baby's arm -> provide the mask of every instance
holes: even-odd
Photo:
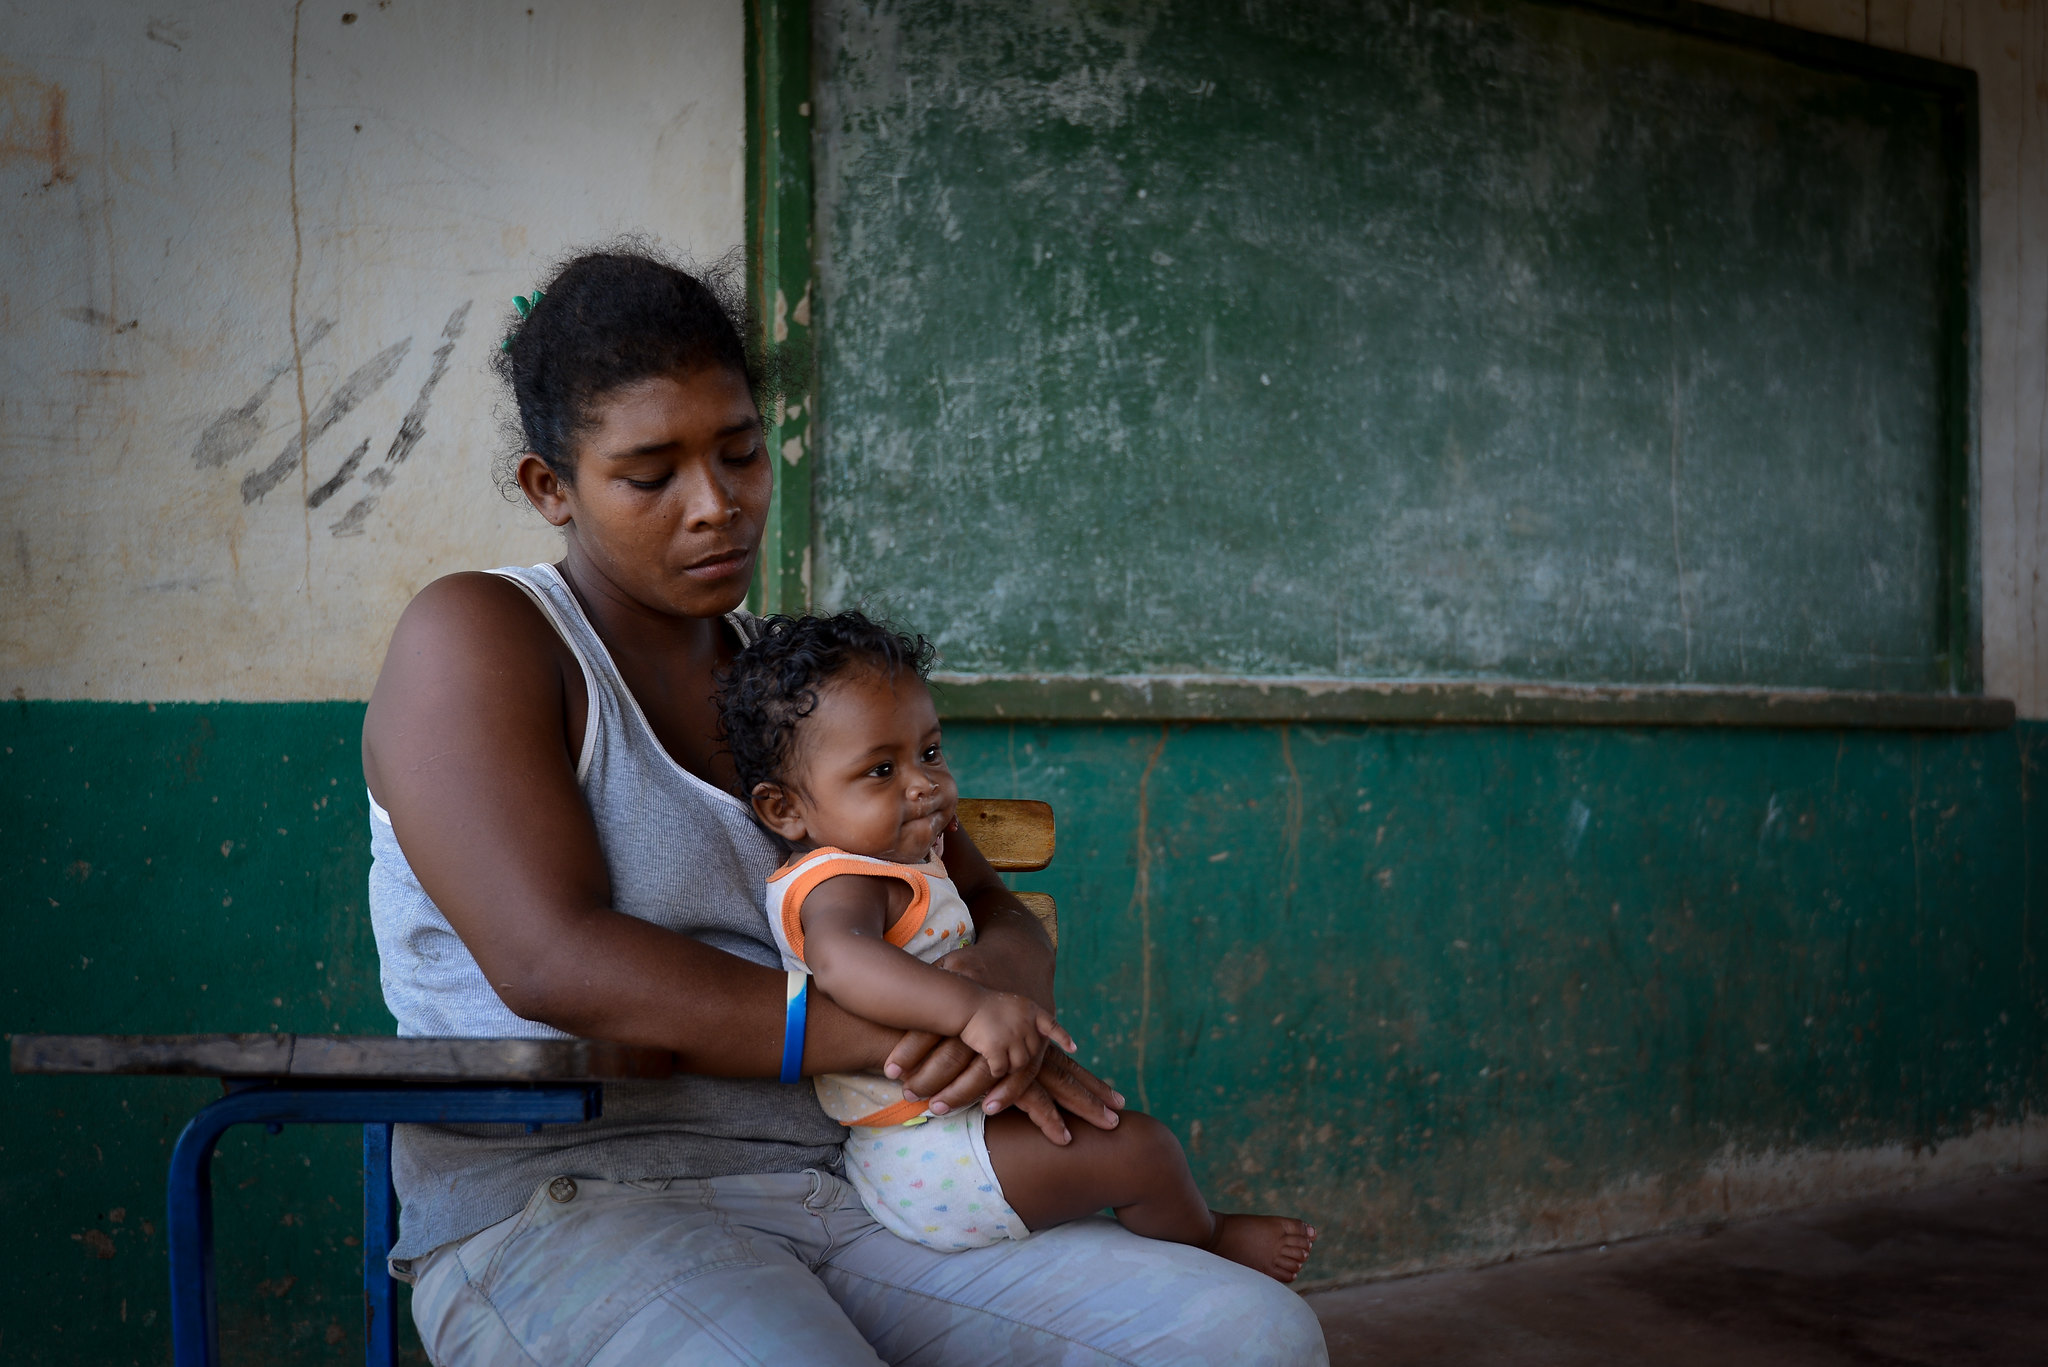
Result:
[[[885,931],[891,915],[900,913],[909,900],[909,889],[897,880],[855,875],[828,878],[805,896],[800,914],[804,935],[803,954],[820,987],[845,1009],[881,1025],[957,1036],[984,1058],[996,1078],[1037,1059],[1040,1037],[1049,1038],[1071,1053],[1076,1045],[1048,1012],[1024,996],[990,990],[958,975],[925,963],[887,941]]]

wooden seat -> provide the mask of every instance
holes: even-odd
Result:
[[[665,1078],[674,1073],[674,1056],[669,1050],[585,1040],[487,1039],[275,1034],[204,1034],[169,1036],[15,1035],[10,1046],[13,1073],[192,1076],[323,1084],[527,1084]]]
[[[1049,803],[1030,800],[960,799],[956,813],[959,825],[999,873],[1032,872],[1046,868],[1055,853],[1055,816]],[[1057,915],[1053,897],[1038,892],[1015,892],[1015,896],[1038,918],[1055,948],[1058,943]]]

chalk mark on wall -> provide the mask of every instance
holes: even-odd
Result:
[[[190,39],[190,26],[176,19],[168,18],[151,18],[145,27],[145,36],[147,40],[169,47],[177,51],[182,51],[182,43]]]
[[[297,468],[315,443],[385,386],[398,372],[412,349],[413,336],[387,346],[352,371],[324,397],[300,434],[294,434],[273,461],[242,478],[240,488],[243,503],[250,506],[266,497]],[[396,468],[404,463],[424,439],[432,396],[448,372],[452,355],[464,331],[473,300],[465,300],[450,313],[440,333],[441,343],[432,354],[432,364],[380,462],[360,476],[367,492],[328,527],[333,536],[358,535],[378,501],[378,492],[394,483]],[[288,356],[267,366],[258,385],[241,405],[218,413],[203,431],[190,454],[195,466],[215,469],[246,456],[266,430],[260,415],[280,380],[295,367]],[[304,502],[308,510],[321,508],[357,477],[375,440],[366,435],[344,458],[331,475],[307,493]],[[334,319],[317,319],[298,349],[302,354],[334,331]]]
[[[351,453],[333,476],[311,492],[307,499],[307,508],[316,509],[334,495],[353,475],[367,453],[372,439],[366,436]]]
[[[258,501],[298,468],[303,452],[394,376],[413,343],[409,337],[382,350],[350,374],[327,397],[307,425],[304,435],[291,437],[278,457],[263,469],[244,478],[240,489],[245,506]]]
[[[464,329],[473,300],[466,300],[451,313],[441,332],[443,343],[433,351],[434,362],[411,408],[406,413],[381,465],[364,476],[364,484],[374,489],[387,488],[395,479],[394,469],[405,461],[426,433],[424,423],[433,392],[447,372],[449,360]],[[365,520],[378,503],[379,495],[371,492],[361,498],[328,528],[335,537],[360,535]],[[360,460],[361,450],[344,463],[344,468],[319,491],[321,502],[344,482]],[[309,498],[309,508],[320,504]]]
[[[214,468],[240,458],[247,453],[262,436],[263,427],[257,416],[278,380],[294,363],[288,355],[267,368],[263,381],[241,406],[218,415],[202,434],[192,452],[193,462],[202,468]],[[327,335],[335,325],[332,319],[322,319],[315,322],[301,348],[309,349]]]
[[[466,325],[466,318],[473,301],[464,301],[449,317],[442,332],[444,343],[433,352],[434,363],[414,403],[405,416],[385,458],[386,465],[396,465],[404,462],[425,433],[424,421],[432,393],[445,374],[449,359]]]
[[[359,500],[347,510],[342,517],[330,525],[330,534],[339,537],[361,535],[362,525],[378,502],[377,495],[370,495]]]

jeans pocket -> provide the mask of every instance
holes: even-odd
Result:
[[[461,1271],[470,1285],[487,1298],[504,1262],[507,1251],[533,1223],[538,1212],[547,1206],[550,1188],[554,1183],[567,1180],[559,1177],[540,1184],[519,1213],[472,1236],[452,1251],[461,1264]]]

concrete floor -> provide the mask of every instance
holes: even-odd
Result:
[[[1669,1367],[2013,1367],[2048,1364],[2048,1174],[2034,1171],[1888,1198],[1855,1202],[1722,1227],[1510,1262],[1481,1270],[1433,1274],[1313,1294],[1308,1298],[1323,1321],[1334,1367],[1618,1367],[1626,1363]]]

